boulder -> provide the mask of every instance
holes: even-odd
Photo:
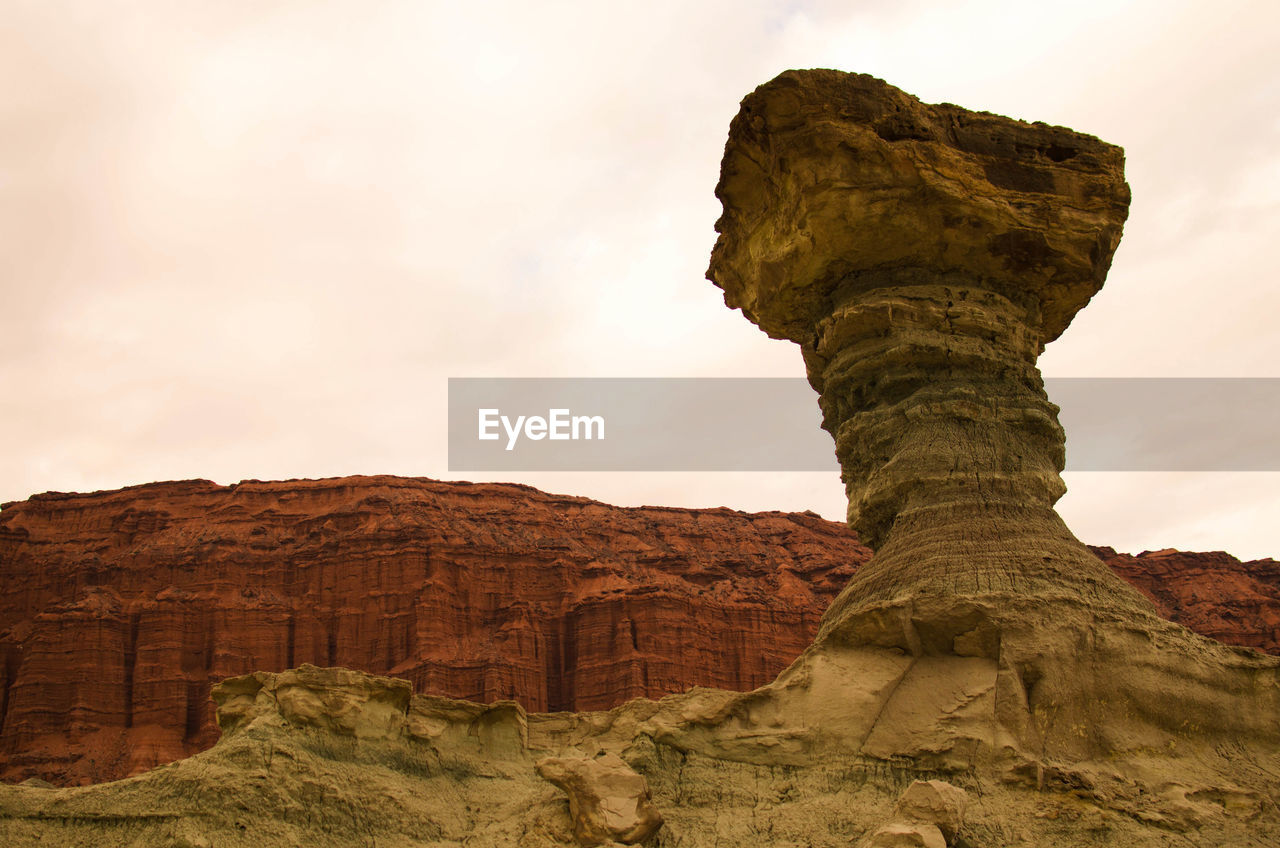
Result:
[[[962,825],[967,799],[965,791],[949,783],[939,780],[916,780],[907,788],[899,799],[895,812],[895,817],[910,822],[921,822],[937,826],[948,843],[953,842]]]
[[[656,834],[662,824],[662,816],[651,801],[647,781],[616,754],[602,753],[594,757],[550,757],[537,761],[536,768],[540,775],[564,791],[568,796],[575,837],[581,846],[598,846],[616,842],[628,845],[639,844]]]

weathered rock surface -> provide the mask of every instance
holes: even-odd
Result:
[[[1130,202],[1120,149],[1074,131],[922,102],[872,77],[835,72],[785,73],[747,97],[730,128],[717,195],[725,206],[708,275],[744,314],[771,335],[798,342],[835,444],[849,498],[849,522],[878,554],[850,588],[849,598],[888,601],[919,593],[1053,592],[1122,611],[1149,609],[1139,596],[1104,570],[1064,526],[1051,507],[1063,493],[1064,437],[1035,365],[1038,356],[1103,284]]]
[[[569,800],[570,816],[574,823],[574,834],[579,844],[587,848],[616,842],[631,845],[649,840],[661,827],[662,817],[652,803],[648,783],[615,753],[601,752],[592,757],[550,757],[537,761],[536,766],[537,773],[566,792]]]
[[[302,845],[341,848],[353,845],[548,848],[580,845],[574,812],[565,793],[538,772],[545,759],[618,759],[647,782],[652,806],[664,823],[644,844],[659,848],[724,845],[847,848],[856,845],[946,845],[936,823],[900,820],[902,796],[912,784],[913,763],[827,753],[820,743],[798,750],[794,725],[764,709],[779,693],[762,690],[753,697],[703,688],[655,701],[637,699],[607,712],[537,714],[510,702],[488,705],[410,694],[408,683],[344,670],[306,667],[278,674],[259,673],[226,681],[213,690],[225,735],[209,750],[126,780],[65,789],[0,784],[0,843],[9,846],[163,846],[241,848]],[[1046,773],[1043,788],[966,769],[950,777],[971,798],[955,845],[988,848],[1023,845],[1074,848],[1111,845],[1158,848],[1171,844],[1234,846],[1273,844],[1279,835],[1273,787],[1213,786],[1159,770],[1160,755],[1156,752],[1140,767],[1107,761],[1070,772]],[[840,674],[791,683],[792,692],[808,688],[816,698],[862,692],[857,680]],[[843,737],[842,717],[863,707],[857,698],[827,703],[826,738]]]
[[[963,824],[964,813],[967,806],[967,795],[962,789],[940,780],[917,780],[910,785],[900,798],[895,809],[895,817],[906,822],[921,822],[937,827],[948,844],[955,840]]]
[[[865,848],[946,848],[947,844],[939,828],[931,824],[894,822],[882,827],[864,844]]]
[[[1280,762],[1280,660],[1229,649],[1157,617],[1154,605],[1107,569],[1072,535],[1052,508],[1063,489],[1064,437],[1035,365],[1039,355],[1102,286],[1130,201],[1120,149],[1066,129],[924,104],[875,78],[831,71],[787,72],[748,95],[731,126],[717,192],[724,206],[708,276],[766,333],[798,342],[836,448],[849,498],[848,520],[876,552],[826,612],[814,645],[755,702],[755,710],[782,715],[816,735],[842,728],[827,748],[925,768],[1027,779],[1042,787],[1047,773],[1079,773],[1105,761],[1135,777],[1141,768],[1167,774],[1189,774],[1225,790],[1246,774],[1255,790]],[[849,718],[821,713],[813,692],[836,685],[854,707]],[[851,679],[862,681],[861,698],[846,689]]]
[[[0,511],[0,776],[11,782],[35,775],[64,784],[117,778],[205,749],[218,738],[208,694],[211,682],[259,670],[278,671],[306,662],[401,675],[418,691],[486,702],[514,698],[531,711],[606,708],[638,696],[658,696],[697,685],[746,690],[769,682],[808,644],[822,611],[868,553],[844,528],[813,515],[654,508],[626,509],[515,485],[450,483],[390,476],[218,486],[206,481],[155,484],[85,495],[39,495]]]
[[[208,694],[212,682],[254,670],[279,671],[299,662],[331,663],[410,678],[416,691],[486,702],[510,698],[531,710],[609,708],[634,697],[656,697],[697,685],[748,691],[773,679],[812,639],[823,611],[870,553],[846,527],[808,514],[745,514],[726,510],[626,509],[512,485],[477,485],[372,477],[217,486],[203,482],[163,483],[87,495],[39,496],[0,511],[0,766],[9,782],[33,775],[63,783],[113,779],[202,750],[218,738]],[[1242,563],[1224,554],[1124,554],[1094,550],[1153,601],[1164,616],[1228,643],[1280,652],[1280,566],[1270,560]]]
[[[1183,552],[1169,549],[1132,555],[1117,553],[1112,548],[1092,548],[1094,552],[1116,573],[1148,597],[1163,616],[1197,632],[1228,644],[1255,648],[1273,654],[1280,654],[1280,562],[1271,559],[1243,562],[1224,552]]]

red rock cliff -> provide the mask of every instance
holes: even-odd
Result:
[[[699,685],[749,690],[770,680],[810,642],[824,608],[869,554],[848,529],[814,515],[614,506],[510,484],[474,484],[385,477],[220,485],[204,481],[161,483],[91,494],[44,494],[3,508],[0,525],[0,777],[10,781],[35,776],[63,784],[118,778],[204,749],[217,738],[208,693],[211,682],[255,670],[277,671],[300,664],[339,665],[409,678],[418,691],[485,701],[514,697],[531,710],[601,709],[641,695],[657,696]],[[1216,638],[1275,652],[1280,644],[1280,565],[1271,560],[1243,564],[1224,554],[1156,553],[1135,557],[1094,549],[1171,617]]]
[[[808,644],[822,610],[867,554],[843,527],[813,515],[657,508],[626,509],[523,487],[371,477],[219,486],[206,481],[163,483],[87,495],[41,494],[0,511],[0,757],[0,775],[9,780],[35,776],[70,784],[120,777],[206,748],[217,739],[208,692],[211,681],[260,669],[277,671],[303,663],[343,666],[408,678],[418,691],[485,701],[516,697],[531,711],[607,708],[636,696],[666,694],[697,685],[744,689],[767,683]]]
[[[1117,553],[1109,547],[1094,547],[1093,551],[1119,575],[1146,595],[1163,615],[1200,633],[1228,644],[1250,647],[1280,655],[1280,563],[1270,558],[1245,563],[1224,552],[1191,553],[1169,549],[1132,555]]]

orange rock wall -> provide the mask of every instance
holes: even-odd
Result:
[[[1110,548],[1094,547],[1094,552],[1118,574],[1146,595],[1163,615],[1201,634],[1229,644],[1255,648],[1269,653],[1280,654],[1280,563],[1270,558],[1245,563],[1224,552],[1191,553],[1168,549],[1135,556],[1117,553]]]
[[[659,696],[697,685],[749,689],[769,681],[807,645],[824,607],[868,554],[844,528],[813,515],[654,508],[625,509],[517,486],[377,477],[218,486],[205,481],[162,483],[86,495],[41,494],[0,511],[0,777],[10,780],[36,776],[62,784],[122,777],[206,748],[218,738],[208,694],[211,682],[256,670],[279,671],[299,664],[338,665],[407,678],[421,691],[487,702],[514,697],[532,711],[606,708],[641,695]]]

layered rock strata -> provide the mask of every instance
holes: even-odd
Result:
[[[218,739],[209,693],[212,682],[258,670],[279,671],[301,664],[338,665],[409,679],[417,692],[488,702],[513,698],[532,711],[607,708],[638,696],[656,697],[697,685],[745,690],[767,683],[809,643],[822,611],[869,553],[844,528],[811,514],[743,513],[727,509],[621,508],[517,485],[452,483],[390,476],[216,485],[207,481],[164,483],[84,495],[42,494],[0,510],[0,776],[11,782],[35,776],[63,784],[115,779],[202,750]]]
[[[1163,617],[1181,624],[1196,632],[1230,645],[1254,648],[1272,654],[1280,654],[1280,562],[1270,558],[1243,562],[1223,552],[1186,552],[1169,549],[1145,552],[1136,556],[1120,553],[1109,547],[1093,547],[1093,552],[1107,564],[1113,572],[1147,596]]]
[[[0,775],[11,782],[36,777],[62,784],[113,779],[202,750],[218,739],[208,692],[214,682],[252,670],[279,671],[304,661],[409,678],[417,692],[489,702],[510,698],[530,710],[609,708],[635,697],[658,697],[696,685],[748,691],[771,680],[811,642],[823,611],[870,553],[846,527],[808,514],[745,514],[727,510],[627,509],[506,484],[474,485],[388,477],[216,485],[206,482],[163,483],[84,495],[39,495],[0,511],[0,715]],[[1280,652],[1280,567],[1272,560],[1242,563],[1224,554],[1153,553],[1134,557],[1099,548],[1093,551],[1153,601],[1162,615],[1227,643]]]
[[[1063,493],[1064,435],[1042,385],[1035,359],[1103,284],[1130,202],[1121,149],[1062,128],[1028,124],[948,106],[928,107],[904,93],[864,76],[814,72],[780,78],[747,98],[731,127],[717,193],[725,207],[709,275],[724,291],[726,300],[772,336],[798,342],[835,444],[849,500],[848,522],[878,554],[850,587],[848,598],[888,601],[908,596],[1003,593],[1073,595],[1077,601],[1127,612],[1149,608],[1076,541],[1051,508]]]
[[[920,728],[893,739],[859,735],[847,721],[838,737],[851,754],[1044,779],[1045,771],[1103,759],[1135,763],[1152,750],[1197,750],[1196,764],[1220,780],[1241,768],[1221,753],[1228,742],[1248,751],[1250,768],[1270,769],[1280,751],[1280,662],[1231,650],[1160,619],[1151,603],[1108,570],[1072,535],[1052,508],[1063,488],[1064,437],[1035,365],[1038,356],[1103,284],[1130,202],[1120,149],[1074,131],[922,102],[874,78],[831,71],[786,72],[747,97],[730,128],[717,194],[725,207],[708,276],[725,291],[725,300],[771,335],[798,342],[835,444],[849,498],[849,521],[876,552],[827,611],[814,646],[781,678],[834,665],[862,676],[871,708]],[[832,726],[810,723],[813,733],[829,734]]]
[[[920,714],[871,715],[857,693],[867,686],[846,675],[798,678],[789,671],[778,683],[749,696],[701,688],[655,701],[637,699],[606,712],[535,714],[510,701],[486,705],[414,694],[406,681],[306,666],[278,674],[257,673],[226,681],[213,690],[224,735],[213,749],[127,780],[62,790],[36,784],[0,787],[0,843],[16,847],[61,845],[253,848],[302,845],[336,848],[358,845],[492,848],[574,848],[599,841],[598,827],[653,848],[730,845],[847,848],[853,845],[924,845],[978,848],[1017,846],[1162,848],[1170,844],[1222,846],[1271,845],[1279,834],[1272,792],[1248,775],[1230,787],[1206,783],[1194,772],[1161,770],[1161,752],[1152,752],[1139,778],[1125,763],[1108,762],[1046,773],[1041,787],[962,769],[919,783],[914,762],[824,754],[820,744],[800,751],[792,717],[767,710],[768,703],[809,692],[827,698],[822,723],[835,740],[854,728],[846,721],[852,709],[873,734],[905,737]],[[563,779],[569,768],[584,774],[581,780]],[[814,692],[818,680],[839,685]]]

